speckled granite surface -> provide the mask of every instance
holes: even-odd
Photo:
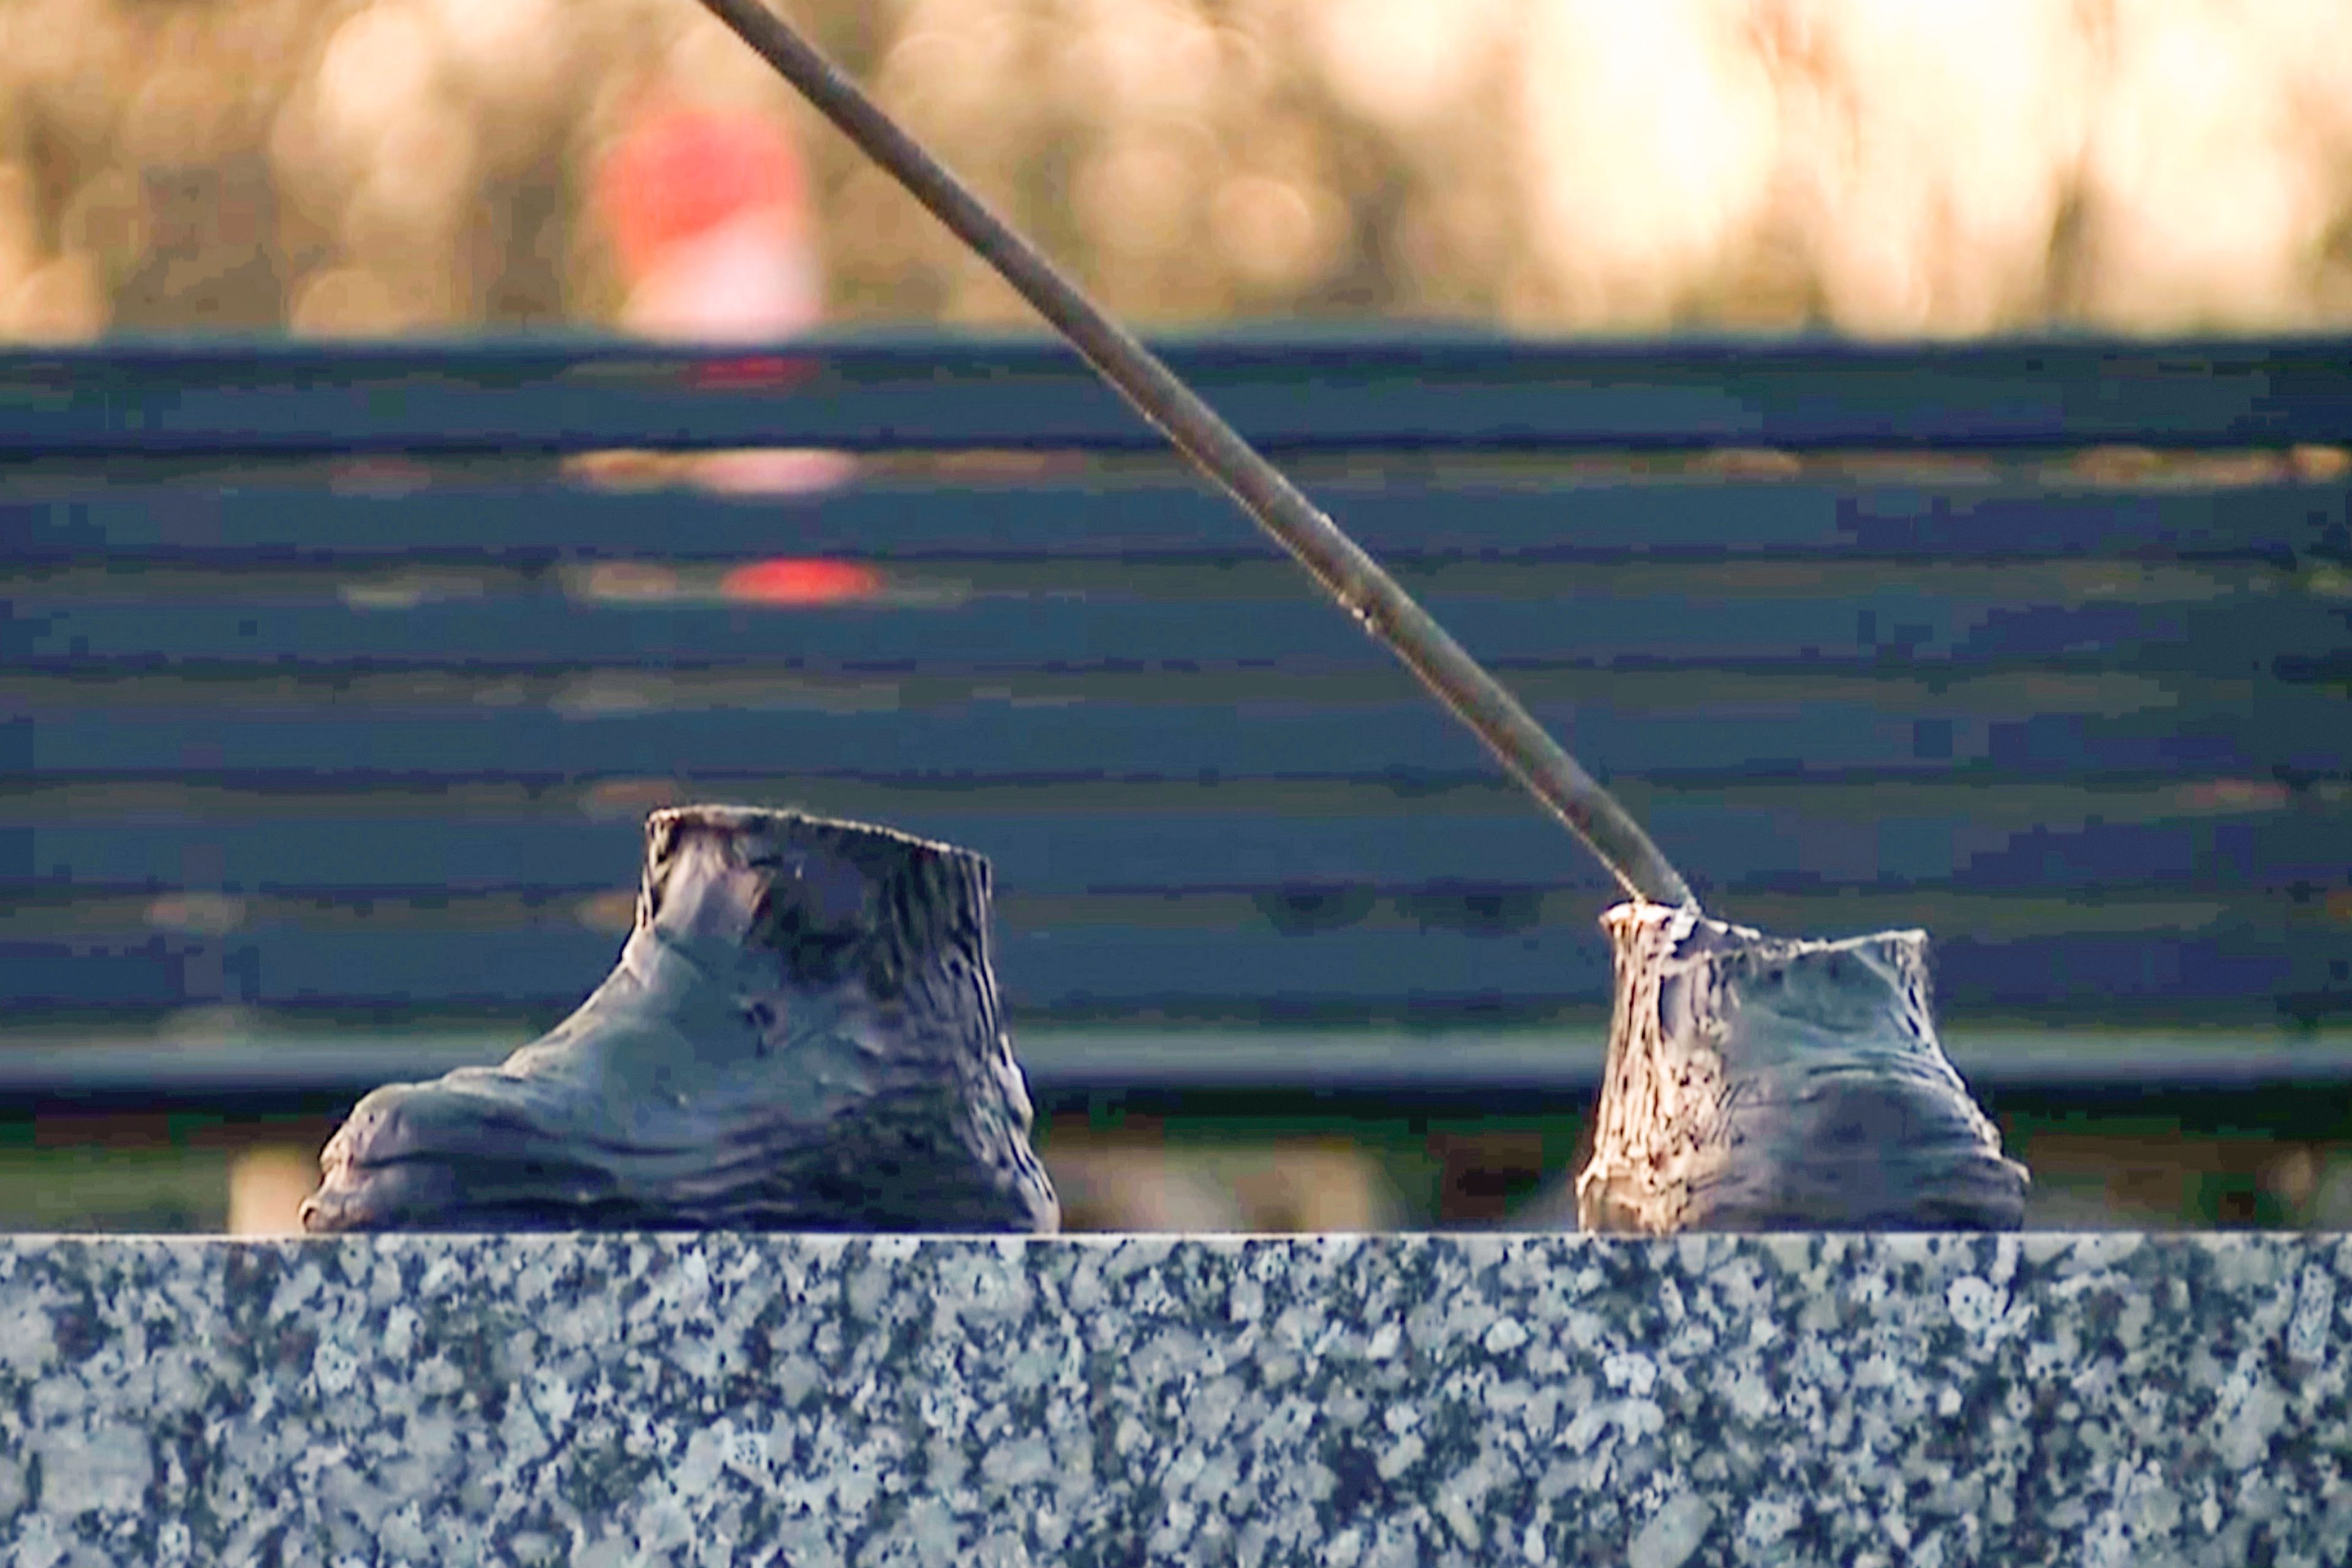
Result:
[[[1909,1564],[2323,1564],[2352,1561],[2352,1237],[2012,1237],[1069,1239],[999,1242],[712,1237],[359,1237],[278,1243],[0,1239],[0,1561],[24,1568],[113,1563],[1015,1564],[1542,1563]]]

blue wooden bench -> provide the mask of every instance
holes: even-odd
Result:
[[[604,974],[625,917],[644,809],[688,797],[802,804],[956,840],[997,862],[1003,984],[1017,1021],[1454,1026],[1589,1016],[1605,1001],[1604,878],[1402,673],[1065,353],[1045,344],[899,335],[710,353],[615,344],[161,345],[0,353],[0,1008],[10,1032],[134,1030],[182,1008],[227,1004],[345,1031],[425,1021],[549,1021]],[[1171,363],[1306,486],[1632,806],[1717,912],[1792,934],[1920,924],[1935,934],[1947,1024],[2270,1030],[2352,1016],[2352,341],[1871,347],[1812,344],[1540,344],[1391,333],[1180,342]],[[871,454],[855,482],[820,494],[752,498],[584,481],[567,453],[820,445]],[[772,558],[852,563],[840,603],[747,600],[739,568]],[[64,1054],[1,1078],[71,1079]]]

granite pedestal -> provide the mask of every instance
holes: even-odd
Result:
[[[2334,1237],[1935,1236],[935,1239],[712,1235],[361,1236],[278,1243],[36,1237],[0,1240],[0,1561],[27,1568],[69,1563],[1017,1564],[2321,1564],[2352,1559],[2352,1239]]]

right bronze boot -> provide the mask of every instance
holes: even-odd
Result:
[[[1644,903],[1616,906],[1602,918],[1615,945],[1615,1007],[1591,1158],[1575,1180],[1576,1210],[1584,1230],[1659,1234],[1714,1230],[2015,1230],[2021,1226],[2028,1179],[1943,1052],[1933,1026],[1926,933],[1895,931],[1835,942],[1780,939],[1678,908]]]
[[[741,1229],[1049,1232],[1059,1225],[1056,1196],[1028,1141],[1033,1110],[1000,1018],[989,949],[990,868],[981,856],[884,828],[764,809],[702,805],[654,813],[635,923],[614,973],[566,1021],[496,1068],[463,1068],[430,1083],[385,1086],[364,1098],[321,1152],[322,1184],[301,1209],[306,1230]]]

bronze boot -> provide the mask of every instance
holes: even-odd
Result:
[[[496,1068],[462,1068],[432,1083],[387,1085],[364,1098],[321,1152],[322,1184],[301,1209],[306,1230],[736,1229],[1049,1232],[1058,1227],[1057,1198],[1029,1142],[1032,1106],[1000,1018],[990,955],[991,873],[980,855],[876,826],[754,808],[703,805],[657,811],[647,821],[647,858],[634,930],[612,974],[566,1021]]]
[[[1656,1233],[1704,1230],[2001,1230],[2020,1227],[2028,1180],[1941,1050],[1932,1024],[1925,932],[1896,931],[1837,942],[1780,939],[1665,905],[1628,903],[1603,916],[1615,945],[1616,1004],[1591,1160],[1576,1180],[1578,1218],[1585,1230]]]

